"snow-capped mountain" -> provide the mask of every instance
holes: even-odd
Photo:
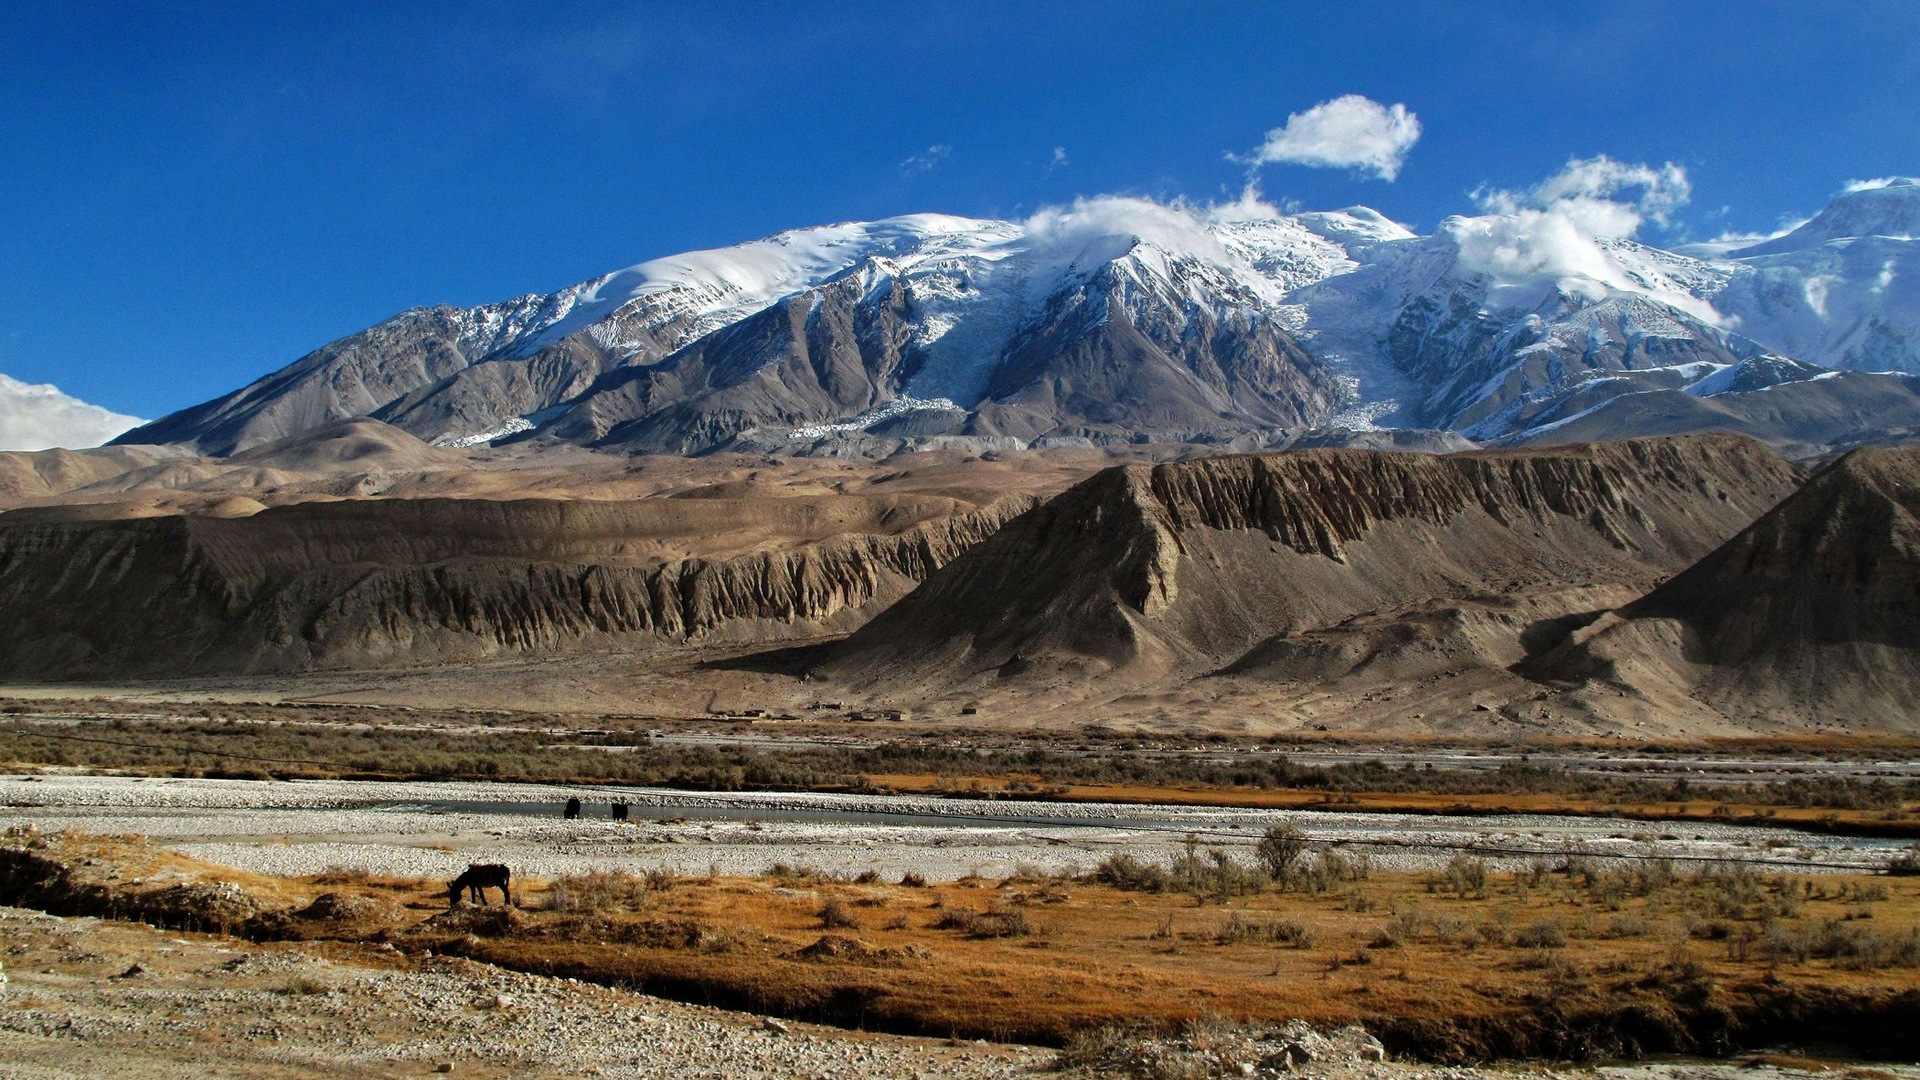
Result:
[[[1757,245],[1665,251],[1621,237],[1567,235],[1564,220],[1531,211],[1446,220],[1434,235],[1380,246],[1360,266],[1292,294],[1308,313],[1300,334],[1309,352],[1352,373],[1367,420],[1385,425],[1445,428],[1479,440],[1518,441],[1557,434],[1572,419],[1634,394],[1682,392],[1697,398],[1732,396],[1721,408],[1748,409],[1736,396],[1808,381],[1830,370],[1920,373],[1920,247],[1913,237],[1920,214],[1920,184],[1896,180],[1842,193],[1827,210],[1792,232]],[[1882,377],[1819,387],[1819,396],[1850,387],[1904,403],[1906,383]],[[1840,427],[1911,426],[1920,416],[1836,416],[1827,434],[1842,434]],[[1646,402],[1607,408],[1624,425],[1618,435],[1643,432],[1623,418]],[[1741,426],[1715,413],[1694,418],[1707,426]],[[1761,412],[1778,413],[1781,402],[1770,399]]]
[[[1781,402],[1830,370],[1920,372],[1919,184],[1889,180],[1851,189],[1796,231],[1756,244],[1662,251],[1621,235],[1587,236],[1571,216],[1526,207],[1448,220],[1421,237],[1367,209],[1286,215],[1252,203],[1205,210],[1123,198],[1090,199],[1013,223],[927,214],[798,230],[733,247],[661,258],[554,292],[471,309],[417,309],[327,346],[237,392],[149,424],[119,441],[182,442],[223,454],[349,416],[372,416],[447,446],[542,438],[652,452],[697,453],[722,448],[799,452],[869,452],[962,439],[995,446],[1152,440],[1278,446],[1314,428],[1435,427],[1490,441],[1526,441],[1646,412],[1634,395],[1676,395],[1715,407],[1668,403],[1665,424],[1725,426],[1758,408],[1741,395],[1775,394],[1761,411],[1783,425]],[[1822,402],[1841,392],[1871,397],[1871,418],[1822,403],[1822,434],[1755,432],[1824,446],[1839,429],[1920,427],[1920,408],[1906,382],[1875,376],[1818,387]]]

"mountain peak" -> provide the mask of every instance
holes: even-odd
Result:
[[[1920,179],[1895,177],[1853,185],[1838,195],[1817,215],[1789,233],[1733,253],[1737,257],[1774,254],[1819,246],[1834,240],[1873,237],[1913,238],[1920,235]]]

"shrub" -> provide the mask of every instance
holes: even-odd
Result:
[[[1265,830],[1255,847],[1255,854],[1270,878],[1284,888],[1289,881],[1295,864],[1305,852],[1308,842],[1305,836],[1289,819],[1274,825]]]
[[[552,910],[577,913],[638,912],[646,906],[649,886],[644,879],[626,872],[595,870],[580,874],[564,875],[554,880],[548,892],[547,905]]]
[[[956,910],[947,910],[933,926],[937,929],[949,929],[958,930],[973,938],[1025,937],[1034,933],[1034,928],[1024,911],[1017,907],[996,904],[985,912],[971,912]]]
[[[1615,914],[1608,920],[1604,932],[1605,937],[1617,939],[1624,938],[1635,938],[1645,936],[1649,931],[1649,927],[1645,919],[1638,916],[1627,914]]]
[[[906,871],[902,876],[900,883],[903,887],[918,888],[924,888],[927,883],[925,877],[917,871]]]
[[[1443,871],[1442,881],[1444,888],[1462,897],[1470,896],[1485,898],[1488,876],[1488,866],[1485,860],[1474,857],[1464,852],[1456,852],[1450,859]]]
[[[1158,893],[1166,891],[1172,883],[1171,876],[1165,867],[1146,861],[1124,851],[1106,857],[1096,867],[1093,875],[1096,881],[1124,890]]]
[[[853,913],[839,897],[829,897],[822,904],[816,913],[822,927],[828,929],[859,929],[859,923]]]
[[[1769,959],[1805,963],[1809,958],[1831,959],[1840,967],[1856,970],[1920,966],[1920,931],[1910,930],[1904,933],[1884,933],[1835,919],[1827,919],[1817,926],[1794,929],[1776,923],[1769,926],[1760,943],[1761,954]]]
[[[1512,945],[1521,948],[1544,949],[1565,947],[1567,937],[1563,924],[1557,919],[1548,918],[1537,920],[1515,932],[1512,938]]]
[[[1220,944],[1259,943],[1284,945],[1299,948],[1311,948],[1317,937],[1311,929],[1295,921],[1283,919],[1271,920],[1253,920],[1241,912],[1232,912],[1216,934],[1216,941]]]

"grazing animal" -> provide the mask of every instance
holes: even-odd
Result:
[[[467,870],[447,885],[450,907],[458,907],[464,889],[472,900],[483,906],[487,904],[484,889],[489,888],[499,888],[504,904],[513,905],[510,890],[510,871],[507,866],[498,864],[470,864]]]
[[[629,820],[629,804],[623,801],[617,801],[611,804],[611,820],[623,822]]]
[[[580,816],[581,808],[581,801],[577,798],[569,798],[565,806],[564,817],[567,821],[576,819]]]

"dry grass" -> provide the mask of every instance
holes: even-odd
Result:
[[[1363,1022],[1397,1048],[1456,1058],[1514,1053],[1571,1055],[1714,1049],[1743,1023],[1770,1042],[1791,1041],[1796,1024],[1828,1041],[1890,1039],[1910,1054],[1915,1027],[1901,1019],[1920,989],[1920,878],[1764,876],[1737,869],[1685,872],[1658,863],[1627,867],[1579,859],[1509,872],[1462,866],[1431,874],[1372,874],[1315,892],[1297,876],[1286,892],[1139,891],[1092,879],[978,879],[920,887],[890,884],[709,877],[653,888],[641,877],[610,874],[521,883],[522,915],[483,931],[449,922],[438,883],[329,874],[306,880],[242,879],[262,897],[297,906],[326,891],[384,897],[393,922],[329,931],[555,974],[731,1006],[890,1030],[1054,1042],[1105,1025],[1172,1025],[1212,1014],[1246,1020],[1306,1019],[1320,1026]],[[91,857],[98,880],[126,880],[154,866],[197,875],[215,872],[135,842],[68,838],[48,845],[64,858]],[[823,950],[823,930],[849,939]]]
[[[1490,872],[1483,888],[1444,888],[1444,875],[1374,875],[1339,892],[1263,891],[1217,903],[1177,891],[1138,892],[1094,881],[971,881],[929,888],[828,883],[822,900],[754,878],[693,882],[656,901],[651,917],[732,928],[736,947],[715,953],[676,942],[624,944],[539,933],[488,940],[471,955],[517,967],[625,983],[752,1008],[913,1032],[1060,1041],[1101,1024],[1175,1024],[1205,1015],[1337,1024],[1359,1022],[1437,1056],[1509,1052],[1602,1053],[1698,1048],[1695,1012],[1735,1015],[1795,997],[1871,1002],[1920,989],[1920,883],[1879,879],[1760,877],[1743,873],[1639,874],[1576,861],[1569,866],[1517,873]],[[798,955],[821,936],[829,908],[858,915],[857,946],[827,957]],[[1628,1013],[1643,1018],[1629,1037],[1608,1026]],[[1862,891],[1877,898],[1871,920],[1856,917]],[[1552,1042],[1555,1023],[1589,1041]]]

